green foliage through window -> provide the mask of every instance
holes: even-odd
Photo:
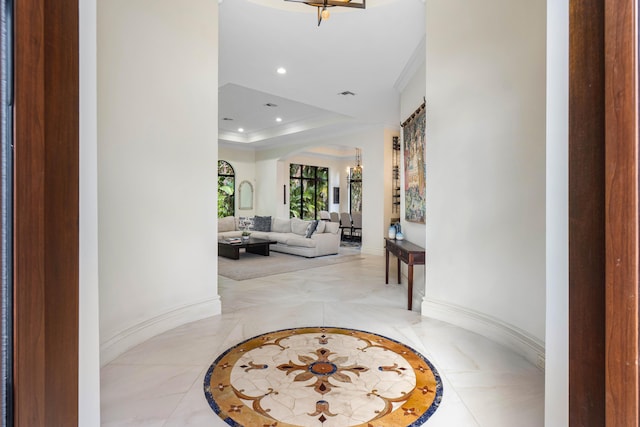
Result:
[[[324,167],[311,166],[296,164],[290,164],[290,217],[295,217],[307,220],[318,219],[320,210],[328,210],[328,168]]]
[[[218,217],[221,218],[227,216],[235,216],[235,173],[233,167],[227,162],[221,159],[218,163]]]

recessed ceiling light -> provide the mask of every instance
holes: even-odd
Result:
[[[284,67],[280,67],[277,69],[277,73],[283,75],[287,73],[287,71]]]
[[[278,117],[276,118],[276,122],[282,122],[282,118]]]
[[[242,128],[238,128],[238,132],[244,132],[244,129]]]

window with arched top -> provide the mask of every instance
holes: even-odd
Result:
[[[235,216],[235,172],[231,164],[223,160],[218,160],[218,217],[220,218],[228,216]]]

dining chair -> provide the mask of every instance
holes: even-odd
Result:
[[[341,238],[347,239],[347,235],[351,240],[352,234],[352,220],[350,214],[347,212],[341,212],[340,215],[340,220]],[[345,233],[348,232],[348,235]]]

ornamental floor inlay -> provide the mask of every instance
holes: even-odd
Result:
[[[436,410],[442,398],[442,383],[436,370],[426,358],[403,344],[376,334],[349,329],[325,327],[309,327],[276,331],[252,338],[226,351],[209,368],[204,381],[205,394],[212,409],[229,425],[241,427],[348,427],[352,426],[375,427],[421,426]]]

